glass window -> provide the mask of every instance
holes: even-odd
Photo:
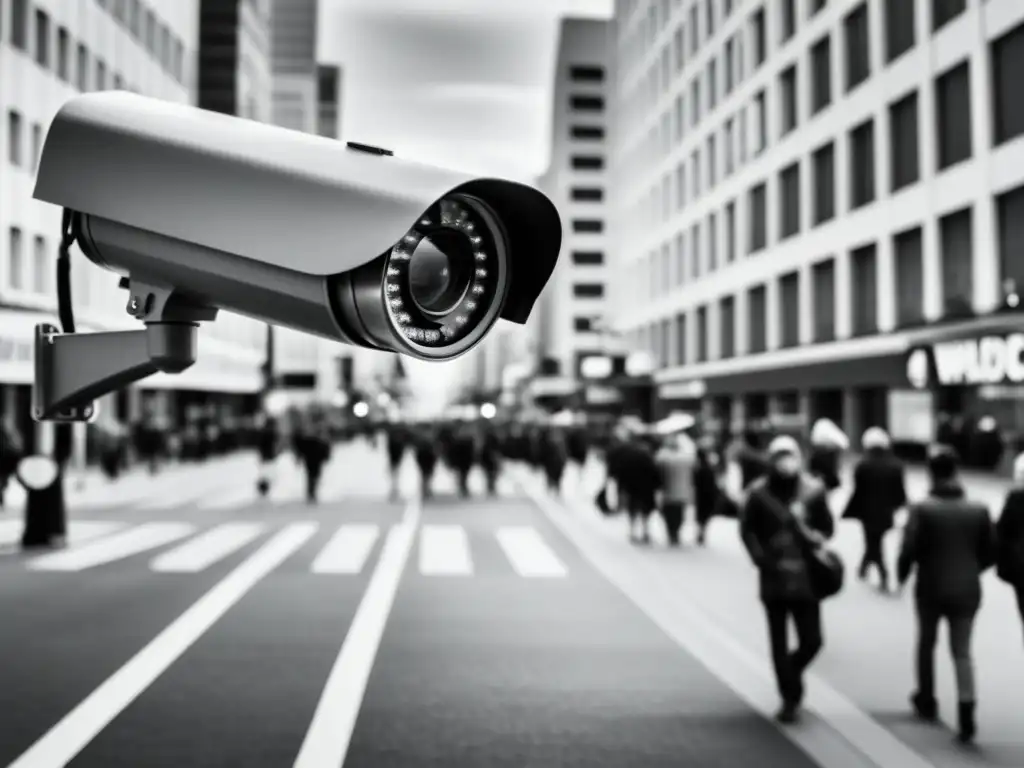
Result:
[[[830,36],[826,35],[811,48],[811,77],[812,99],[811,110],[812,114],[816,114],[831,103],[831,43]]]
[[[34,237],[34,269],[32,290],[38,294],[44,294],[48,293],[50,270],[50,262],[45,239],[41,236]]]
[[[784,136],[796,127],[798,119],[797,86],[797,76],[796,65],[794,64],[782,72],[779,77],[779,82],[781,101],[780,119],[781,117],[780,135]]]
[[[68,30],[61,26],[58,30],[57,70],[58,76],[66,82],[70,80],[70,38]]]
[[[962,13],[966,11],[966,0],[932,0],[932,11],[933,31],[937,31]]]
[[[859,7],[847,15],[844,20],[847,72],[847,91],[852,90],[870,77],[870,45],[868,7],[866,3],[862,3]]]
[[[876,246],[870,243],[855,250],[851,254],[852,290],[852,329],[855,336],[869,335],[877,332],[877,269]]]
[[[26,51],[28,47],[29,23],[29,4],[28,0],[12,0],[11,19],[11,42],[14,47],[22,51]]]
[[[923,293],[923,233],[919,226],[910,230],[897,234],[894,239],[894,254],[896,306],[896,323],[899,328],[918,325],[924,321]]]
[[[851,209],[855,209],[873,202],[876,196],[875,183],[875,171],[874,167],[875,157],[874,124],[872,118],[850,131],[850,165],[849,169],[851,186],[850,190],[851,204]]]
[[[799,334],[800,330],[800,304],[799,297],[800,275],[799,271],[793,271],[781,277],[779,281],[779,294],[780,348],[790,348],[798,346],[800,342]]]
[[[795,0],[780,0],[780,42],[784,43],[794,36],[796,29],[796,15]]]
[[[835,217],[835,156],[834,143],[830,142],[815,151],[813,158],[813,216],[814,224],[818,225],[830,220]]]
[[[767,214],[766,185],[762,183],[751,189],[749,196],[749,252],[753,254],[765,248],[767,244],[767,237],[766,224]]]
[[[972,136],[969,62],[965,61],[936,79],[936,126],[938,133],[938,168],[942,170],[972,157]]]
[[[35,123],[32,127],[32,155],[30,159],[32,172],[36,172],[38,165],[38,161],[41,153],[43,132],[41,124]]]
[[[36,42],[35,59],[38,64],[43,67],[48,68],[50,64],[50,52],[49,39],[50,33],[49,18],[46,12],[38,8],[35,13],[36,31]]]
[[[916,91],[890,106],[890,125],[891,137],[890,144],[891,156],[890,160],[892,191],[897,191],[918,181],[919,177],[918,122],[918,97]]]
[[[915,43],[915,3],[904,0],[885,0],[886,42],[886,58],[888,62],[892,62],[913,47]]]
[[[751,16],[752,36],[754,49],[753,54],[753,65],[755,70],[759,68],[764,62],[767,54],[766,45],[766,30],[764,9],[760,8]]]
[[[973,243],[972,208],[966,208],[940,218],[943,313],[945,317],[965,317],[973,314]]]
[[[748,333],[749,351],[752,355],[767,351],[767,310],[766,287],[762,285],[748,290]]]
[[[79,43],[77,47],[77,55],[76,82],[78,90],[84,92],[88,91],[88,80],[89,64],[88,51],[84,44]]]
[[[22,236],[21,228],[11,227],[9,231],[9,285],[14,290],[25,290],[25,269]]]
[[[835,319],[835,261],[831,258],[814,265],[812,272],[813,282],[812,301],[814,313],[814,341],[820,343],[834,340],[836,336]]]
[[[782,239],[798,234],[800,230],[800,182],[799,161],[782,170],[780,176],[780,234]]]
[[[992,43],[992,62],[995,144],[1002,144],[1024,134],[1024,102],[1020,92],[1021,74],[1024,70],[1024,22]]]
[[[576,298],[602,298],[604,295],[604,285],[599,283],[578,283],[573,286],[573,293]]]
[[[23,161],[23,139],[22,135],[23,121],[20,113],[15,110],[8,110],[8,160],[11,165],[16,167],[20,167]]]

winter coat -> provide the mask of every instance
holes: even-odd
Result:
[[[997,539],[997,565],[1000,576],[1019,589],[1024,589],[1024,489],[1018,488],[1011,491],[1006,498],[1002,512],[996,527]]]
[[[853,490],[843,514],[843,519],[860,520],[866,530],[884,532],[893,527],[895,513],[908,502],[905,487],[904,469],[901,462],[888,451],[872,450],[858,462],[854,471]]]

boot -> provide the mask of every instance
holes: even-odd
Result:
[[[794,702],[784,702],[780,709],[776,712],[775,719],[782,724],[793,724],[799,721],[799,705]]]
[[[967,744],[972,742],[976,733],[975,711],[976,707],[975,702],[959,702],[958,719],[959,728],[958,739],[961,743]]]
[[[911,697],[910,701],[916,716],[920,719],[929,722],[936,722],[938,719],[938,708],[936,699],[933,697],[926,697],[919,693],[914,693]]]

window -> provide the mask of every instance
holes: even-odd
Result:
[[[781,7],[780,20],[780,43],[784,43],[794,36],[796,28],[796,17],[795,0],[780,0]]]
[[[58,76],[67,83],[70,79],[70,37],[67,29],[61,26],[58,31],[57,72]]]
[[[940,218],[941,262],[943,311],[944,317],[963,317],[973,315],[973,286],[972,269],[973,242],[972,209],[967,208]]]
[[[733,172],[735,167],[734,156],[735,132],[734,127],[735,119],[730,117],[725,123],[724,128],[724,173],[726,177],[730,176]]]
[[[753,151],[754,157],[758,155],[767,147],[767,122],[766,95],[764,89],[755,96],[753,103],[754,116],[753,121],[755,133],[753,145]]]
[[[732,92],[734,85],[734,71],[735,39],[730,37],[725,44],[723,61],[724,73],[724,92],[727,97]]]
[[[697,336],[696,362],[700,363],[708,361],[708,319],[707,306],[702,306],[698,308],[696,315],[697,326],[696,330]]]
[[[575,65],[570,67],[570,79],[577,82],[592,82],[599,83],[604,81],[605,73],[604,68],[600,66],[584,65]]]
[[[169,29],[165,26],[161,26],[160,62],[165,71],[170,70],[171,48],[171,34]]]
[[[966,10],[966,0],[932,0],[932,11],[933,31],[937,31],[962,13]]]
[[[675,322],[676,328],[676,362],[680,365],[684,365],[689,362],[688,355],[687,335],[688,337],[687,317],[684,313],[676,314]]]
[[[780,239],[785,239],[799,233],[800,229],[800,182],[799,161],[782,170],[780,176]]]
[[[673,47],[675,68],[677,72],[682,70],[685,62],[684,39],[684,31],[683,26],[681,23],[675,30],[673,38]]]
[[[581,126],[577,125],[571,127],[571,136],[573,139],[586,140],[596,140],[603,139],[605,135],[604,128],[599,126]]]
[[[762,183],[753,188],[749,194],[749,253],[753,254],[765,248],[767,243],[766,221],[767,217],[766,200],[766,185]]]
[[[680,94],[675,97],[675,139],[676,143],[681,142],[685,133],[685,102],[683,96]]]
[[[720,339],[719,358],[728,359],[734,357],[736,352],[735,343],[736,326],[735,317],[735,299],[731,295],[722,299],[719,306],[719,325]]]
[[[116,90],[120,90],[124,89],[124,81],[122,77],[119,73],[115,73],[113,80],[113,88]]]
[[[11,35],[11,42],[14,47],[22,51],[26,51],[28,46],[29,3],[28,0],[13,0],[11,14],[11,22],[12,26]]]
[[[809,6],[809,16],[814,16],[820,11],[824,9],[827,3],[827,0],[810,0]]]
[[[131,32],[136,38],[140,38],[141,25],[140,0],[130,0],[128,16],[128,21]]]
[[[896,323],[899,328],[918,325],[924,322],[923,291],[923,235],[920,226],[898,234],[894,237],[894,259],[896,311]]]
[[[754,13],[751,18],[753,44],[754,48],[753,57],[753,66],[756,71],[764,62],[766,57],[766,36],[765,13],[763,7]]]
[[[603,188],[577,187],[571,189],[571,200],[578,202],[601,202],[603,199]]]
[[[150,53],[154,54],[156,50],[156,19],[151,10],[146,9],[145,14],[145,46]]]
[[[690,37],[690,48],[691,54],[695,54],[699,47],[699,42],[698,7],[695,3],[690,9],[689,23]]]
[[[936,82],[936,118],[938,137],[938,168],[944,169],[968,159],[972,156],[972,138],[969,70],[969,63],[965,61],[938,78]]]
[[[1000,277],[1004,285],[1012,291],[1024,290],[1024,259],[1019,258],[1024,249],[1024,185],[999,196],[996,201],[998,225]]]
[[[835,318],[835,263],[833,258],[817,263],[812,270],[813,285],[812,300],[814,321],[813,332],[813,340],[818,343],[832,341],[836,337]]]
[[[800,330],[799,322],[800,312],[799,290],[800,282],[800,275],[797,270],[781,277],[779,281],[779,313],[780,331],[779,340],[781,348],[789,348],[798,346],[800,342],[799,334]]]
[[[24,262],[24,255],[22,249],[22,231],[16,227],[11,227],[9,231],[9,285],[14,290],[25,290]]]
[[[694,198],[699,197],[701,190],[701,177],[700,150],[696,149],[692,154],[690,164],[692,175],[693,194]]]
[[[708,215],[707,226],[708,252],[708,267],[709,271],[715,271],[718,267],[717,236],[717,225],[718,221],[715,212]]]
[[[815,151],[812,159],[813,167],[813,217],[814,225],[818,225],[830,220],[835,217],[835,188],[836,184],[835,173],[835,152],[834,143],[830,142]]]
[[[76,82],[78,90],[84,92],[88,90],[88,68],[89,64],[88,57],[88,52],[84,44],[79,43],[77,47],[77,55]]]
[[[717,102],[717,60],[712,58],[708,65],[707,75],[708,85],[708,90],[709,112],[715,109]]]
[[[851,209],[855,209],[873,202],[875,198],[874,141],[874,126],[873,119],[869,119],[851,131],[850,136],[850,186]]]
[[[32,172],[36,171],[38,167],[38,161],[41,153],[43,132],[41,124],[35,123],[32,127],[32,155],[30,159]]]
[[[890,164],[891,169],[892,191],[895,192],[919,180],[918,125],[918,97],[916,91],[890,106],[891,153]]]
[[[36,31],[36,40],[35,59],[38,64],[43,67],[49,67],[50,61],[49,36],[50,35],[49,18],[46,12],[38,8],[35,13]]]
[[[32,289],[36,294],[46,294],[48,287],[50,270],[49,269],[50,265],[46,247],[46,240],[41,236],[35,236],[34,241],[33,282]]]
[[[676,172],[676,191],[677,209],[681,210],[685,207],[686,199],[686,171],[685,164],[681,162],[677,165]]]
[[[725,252],[724,256],[726,265],[732,262],[736,259],[736,209],[735,202],[730,201],[727,205],[725,211]]]
[[[573,251],[572,256],[573,264],[579,266],[598,266],[604,264],[604,253],[600,251]]]
[[[850,256],[852,284],[851,308],[852,312],[852,330],[854,336],[870,335],[877,332],[877,270],[876,247],[873,243],[854,250]]]
[[[762,285],[749,290],[748,295],[748,350],[751,355],[767,351],[767,312],[766,287]]]
[[[701,99],[700,101],[701,91],[699,78],[693,81],[691,85],[691,126],[698,126],[701,116]]]
[[[687,274],[686,265],[687,267],[685,234],[681,232],[676,236],[675,246],[676,256],[676,284],[680,285],[686,282]]]
[[[574,328],[576,332],[590,332],[594,331],[593,324],[593,318],[589,317],[576,317],[574,320]]]
[[[717,175],[717,165],[716,161],[717,155],[717,144],[715,134],[710,134],[708,138],[706,151],[708,170],[708,190],[712,189],[716,183]]]
[[[870,74],[870,53],[868,9],[867,3],[863,3],[856,9],[847,15],[844,22],[846,49],[847,79],[846,88],[849,92],[866,80]]]
[[[578,219],[572,221],[573,231],[576,233],[602,233],[604,228],[602,220],[596,220]]]
[[[915,2],[907,2],[907,0],[885,0],[886,42],[886,62],[892,62],[915,45]]]
[[[701,222],[695,222],[691,229],[691,275],[695,278],[701,277],[702,272],[701,235]]]
[[[107,71],[105,62],[100,59],[96,59],[96,86],[97,90],[105,90],[107,87]]]
[[[20,113],[14,110],[8,110],[8,162],[13,166],[20,167],[23,161],[23,147],[22,126],[23,122]]]
[[[714,0],[705,0],[706,39],[710,40],[715,35],[715,7]]]
[[[598,156],[580,156],[578,155],[571,158],[571,164],[573,169],[580,170],[601,170],[604,166],[603,158]]]
[[[578,283],[573,286],[573,293],[576,298],[602,298],[604,295],[604,285],[599,283]]]
[[[570,109],[577,111],[599,112],[604,110],[604,101],[603,97],[597,96],[583,96],[575,95],[570,97]]]
[[[831,43],[830,38],[827,34],[811,48],[811,82],[812,96],[811,113],[816,114],[830,104],[832,96],[831,81]]]
[[[781,120],[780,135],[784,136],[796,127],[798,118],[797,89],[797,80],[796,65],[795,64],[782,72],[779,77],[780,94],[782,102],[780,113]]]
[[[992,69],[994,108],[994,125],[995,141],[997,145],[1007,142],[1024,133],[1024,101],[1020,97],[1020,73],[1024,71],[1024,23],[992,42]]]

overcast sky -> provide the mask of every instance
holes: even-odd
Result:
[[[344,70],[342,138],[388,147],[401,156],[478,173],[501,175],[531,183],[547,168],[550,140],[550,119],[558,24],[561,16],[609,18],[613,0],[321,0],[318,44],[320,61],[340,64]],[[451,385],[452,366],[412,364],[406,367],[417,390],[428,396],[430,387],[439,395]]]

